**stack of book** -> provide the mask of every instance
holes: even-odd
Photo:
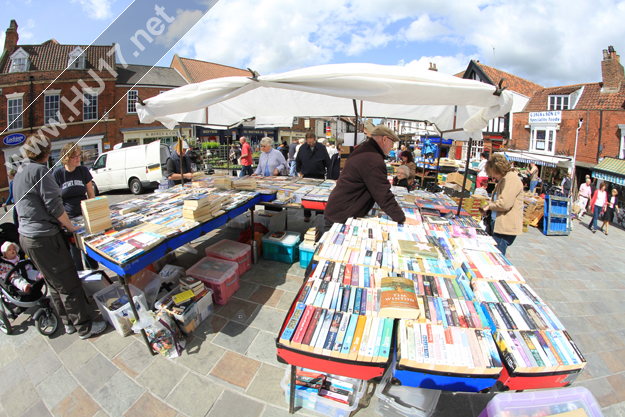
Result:
[[[251,177],[242,177],[244,178],[239,178],[232,181],[232,185],[234,189],[241,190],[255,190],[257,187],[256,179]]]
[[[194,294],[196,296],[200,294],[206,290],[204,285],[202,281],[201,281],[196,278],[190,276],[180,277],[180,287],[181,291],[191,290]]]
[[[318,239],[319,239],[320,233],[318,228],[317,227],[313,227],[308,229],[304,236],[304,239],[303,244],[305,247],[314,248]]]
[[[211,194],[209,195],[201,195],[194,197],[185,200],[182,212],[183,218],[194,221],[201,222],[211,219],[221,214],[223,204],[226,200],[226,196],[222,196],[215,194]]]
[[[228,190],[232,188],[232,181],[230,177],[228,176],[213,176],[213,184],[216,188],[220,189],[224,189]]]
[[[93,199],[85,200],[81,201],[81,206],[84,222],[85,231],[90,234],[99,232],[108,229],[112,227],[110,210],[107,197],[96,197]]]

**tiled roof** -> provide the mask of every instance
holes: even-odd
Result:
[[[191,82],[196,83],[218,78],[236,76],[249,76],[251,75],[249,71],[233,67],[192,59],[179,57],[174,55],[174,60],[179,59],[182,64],[191,78]]]
[[[116,84],[134,84],[146,86],[164,86],[179,87],[188,84],[186,80],[180,75],[176,69],[167,67],[154,67],[143,65],[129,65],[124,69],[120,64],[117,68],[118,75]]]
[[[78,46],[85,51],[85,70],[93,69],[97,70],[100,59],[103,59],[110,67],[115,68],[115,54],[107,55],[112,46],[65,45],[58,44],[56,40],[52,39],[40,45],[18,45],[12,50],[8,52],[7,57],[11,55],[21,47],[29,54],[30,64],[29,71],[44,71],[63,70],[67,68],[69,60],[69,54]],[[0,69],[0,73],[4,74],[9,72],[11,60],[7,58]]]
[[[584,89],[575,107],[576,110],[583,109],[623,109],[625,102],[625,83],[622,84],[619,93],[601,93],[602,83],[590,83],[588,84],[581,84],[569,86],[546,88],[536,92],[527,104],[524,110],[529,112],[544,111],[548,110],[548,98],[550,95],[569,94],[583,87]]]
[[[478,66],[481,71],[489,78],[493,85],[499,85],[501,78],[505,78],[503,85],[509,90],[513,91],[528,97],[532,97],[534,91],[544,88],[538,84],[537,84],[517,76],[495,68],[479,63],[478,61],[472,60],[467,69],[469,69],[472,64]],[[459,78],[464,78],[466,70],[453,75]]]

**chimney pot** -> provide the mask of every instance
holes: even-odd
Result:
[[[605,49],[603,51],[603,57],[604,61],[606,59],[608,59],[608,51],[609,50]]]
[[[625,71],[620,62],[620,56],[616,54],[614,47],[610,45],[607,50],[603,50],[604,60],[601,62],[603,87],[602,91],[606,93],[612,93],[620,91],[621,82],[625,81]]]
[[[6,34],[4,46],[4,50],[13,50],[17,46],[19,38],[18,31],[17,33],[18,26],[15,20],[11,20],[9,28],[6,30]]]

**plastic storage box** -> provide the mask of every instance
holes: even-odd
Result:
[[[251,247],[245,244],[228,240],[223,240],[205,249],[206,251],[206,256],[214,258],[227,260],[238,264],[238,268],[237,273],[239,277],[245,272],[251,269]]]
[[[124,289],[120,283],[114,283],[95,294],[94,298],[99,309],[104,319],[112,325],[113,325],[120,335],[125,336],[132,332],[130,319],[133,315],[131,307],[127,301],[125,305],[115,310],[110,310],[105,306],[112,302],[126,296]],[[141,291],[131,284],[129,284],[130,291],[138,314],[148,310],[146,303],[145,295]]]
[[[328,374],[328,376],[334,378],[354,384],[354,393],[350,396],[349,403],[345,404],[320,396],[313,392],[303,389],[305,388],[297,385],[295,396],[295,407],[302,407],[322,414],[331,417],[347,417],[358,407],[358,403],[365,393],[366,385],[362,380]],[[284,390],[286,403],[289,404],[290,394],[290,367],[287,367],[281,385]]]
[[[305,269],[308,265],[312,259],[315,251],[317,247],[304,246],[303,242],[299,247],[299,257],[300,267]]]
[[[188,307],[182,315],[173,315],[177,322],[179,327],[184,335],[188,335],[194,331],[200,324],[200,323],[213,314],[214,310],[213,297],[213,291],[209,288],[207,294],[198,300],[192,305]],[[163,308],[164,301],[171,296],[180,292],[179,286],[176,287],[159,300],[155,302],[155,308],[159,309]]]
[[[239,277],[237,273],[239,264],[230,261],[205,257],[187,270],[187,274],[199,279],[204,282],[206,286],[210,288],[213,292],[215,304],[225,305],[233,294],[239,289]]]
[[[376,408],[376,412],[381,415],[389,417],[427,417],[431,416],[435,409],[439,399],[441,391],[439,390],[424,389],[398,385],[393,385],[390,383],[391,377],[391,373],[388,369],[380,383],[377,387],[375,393],[379,400]]]
[[[246,229],[250,227],[251,225],[251,215],[248,211],[232,219],[228,222],[228,227],[230,227],[238,229]]]
[[[540,391],[517,393],[505,393],[496,395],[488,404],[486,408],[480,415],[480,417],[501,417],[542,416],[558,415],[566,412],[583,409],[588,417],[603,417],[600,407],[589,390],[583,387],[575,387],[573,388],[565,388],[554,390]]]
[[[286,263],[294,263],[297,259],[298,252],[297,248],[300,238],[300,234],[295,232],[268,232],[263,238],[263,255],[264,259],[273,260]],[[283,234],[279,238],[279,234]]]

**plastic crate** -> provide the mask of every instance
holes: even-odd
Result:
[[[539,416],[558,415],[567,412],[579,409],[583,409],[588,417],[603,417],[600,407],[589,390],[583,387],[575,387],[552,390],[517,393],[505,393],[496,395],[489,403],[480,415],[480,417],[504,417]]]
[[[305,269],[306,268],[307,268],[309,264],[313,257],[316,247],[312,248],[308,246],[304,246],[304,243],[303,243],[299,245],[299,257],[300,267]]]
[[[206,249],[206,256],[214,258],[227,260],[238,264],[237,274],[240,276],[245,272],[251,269],[251,246],[245,244],[225,239],[207,248]]]
[[[345,404],[326,398],[320,396],[316,393],[306,389],[300,386],[296,386],[295,399],[295,407],[302,407],[322,414],[331,417],[347,417],[358,407],[358,403],[365,393],[366,385],[362,380],[350,378],[328,374],[328,376],[334,378],[354,384],[354,392],[349,399],[349,404]],[[287,367],[281,385],[284,390],[286,403],[289,404],[290,394],[290,378],[291,368]]]
[[[389,417],[427,417],[431,416],[435,409],[439,399],[441,391],[437,390],[425,389],[391,384],[391,373],[389,368],[386,372],[381,382],[377,387],[375,393],[379,400],[376,408],[376,412],[381,415]]]
[[[570,235],[570,208],[571,200],[568,198],[545,195],[543,226],[543,235]]]
[[[207,294],[196,302],[185,311],[183,315],[173,315],[173,316],[184,335],[188,335],[194,331],[200,323],[213,314],[214,310],[213,297],[213,291],[209,288]],[[173,295],[181,292],[179,285],[163,297],[155,302],[155,308],[159,309],[163,309],[164,300]]]
[[[239,266],[237,263],[219,259],[205,257],[187,270],[187,274],[203,281],[213,292],[215,304],[225,305],[233,294],[239,289],[239,278],[237,271]]]
[[[248,211],[232,219],[228,222],[228,227],[230,227],[238,229],[246,229],[250,227],[251,225],[251,215]]]
[[[133,315],[131,307],[129,303],[115,310],[109,310],[106,305],[126,295],[125,291],[120,283],[114,283],[95,294],[94,298],[99,309],[104,319],[114,327],[120,335],[125,336],[132,333],[130,319]],[[130,293],[138,313],[148,310],[144,293],[131,284],[129,284]]]
[[[268,232],[263,238],[263,255],[264,259],[277,261],[287,263],[293,263],[297,261],[298,253],[297,249],[300,238],[300,234],[295,232]],[[279,238],[275,237],[275,233],[283,233],[285,234]]]

